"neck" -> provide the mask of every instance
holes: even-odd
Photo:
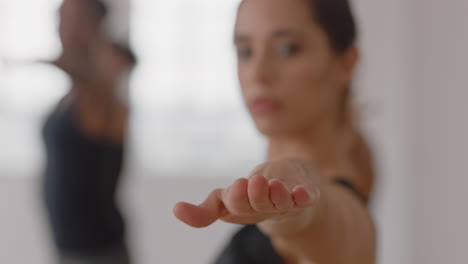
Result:
[[[287,158],[298,158],[312,163],[320,170],[336,169],[339,160],[338,156],[339,152],[338,149],[339,143],[337,139],[339,138],[338,131],[334,125],[330,122],[325,125],[323,121],[320,126],[302,130],[300,133],[291,134],[283,136],[277,136],[269,137],[268,142],[268,160],[271,160]]]

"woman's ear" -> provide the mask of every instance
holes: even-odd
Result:
[[[359,52],[358,48],[354,45],[341,55],[341,65],[340,65],[343,78],[343,82],[348,83],[352,81],[355,69],[359,59]]]

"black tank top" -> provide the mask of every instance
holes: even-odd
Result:
[[[242,228],[236,233],[216,261],[215,264],[283,264],[281,259],[274,249],[269,238],[258,229],[256,225],[249,225]]]
[[[122,217],[117,208],[115,200],[116,189],[122,166],[124,150],[122,145],[115,144],[101,140],[90,138],[82,133],[77,124],[72,106],[62,111],[54,111],[45,122],[43,133],[47,160],[44,181],[44,188],[45,202],[55,241],[59,249],[74,252],[92,252],[106,249],[122,242],[124,234],[124,225]]]

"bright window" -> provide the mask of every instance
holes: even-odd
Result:
[[[133,106],[131,128],[129,166],[134,171],[164,177],[242,176],[261,160],[263,152],[263,144],[244,109],[238,87],[232,41],[232,32],[238,0],[170,0],[133,0],[131,11],[131,26],[130,39],[139,59],[139,65],[133,75],[131,86],[131,101]],[[44,117],[49,110],[66,91],[69,85],[68,78],[58,70],[33,61],[45,58],[52,58],[60,52],[59,42],[56,34],[58,0],[31,1],[27,0],[0,0],[0,6],[0,146],[0,168],[30,168],[31,173],[42,166],[42,147],[40,139],[40,128]]]

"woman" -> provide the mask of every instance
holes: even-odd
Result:
[[[110,43],[103,36],[100,27],[105,16],[105,7],[100,2],[92,0],[64,0],[60,10],[60,36],[63,47],[63,54],[54,63],[68,74],[72,81],[72,88],[51,113],[44,126],[44,138],[46,149],[47,164],[44,180],[44,190],[46,207],[54,238],[59,254],[59,263],[111,264],[130,263],[124,240],[124,222],[115,200],[116,192],[123,163],[128,110],[127,104],[117,94],[121,77],[130,71],[136,60],[127,48]]]
[[[193,227],[205,227],[219,219],[226,222],[247,225],[234,238],[218,259],[217,264],[240,263],[305,263],[327,263],[368,264],[375,263],[375,230],[367,208],[367,202],[372,190],[373,175],[369,152],[364,141],[352,123],[350,100],[352,77],[358,57],[355,23],[347,0],[244,0],[239,7],[234,39],[238,57],[238,74],[244,99],[257,128],[268,140],[268,161],[255,169],[249,178],[238,179],[228,187],[212,191],[203,203],[198,206],[186,203],[178,203],[174,208],[174,213],[180,220]]]

